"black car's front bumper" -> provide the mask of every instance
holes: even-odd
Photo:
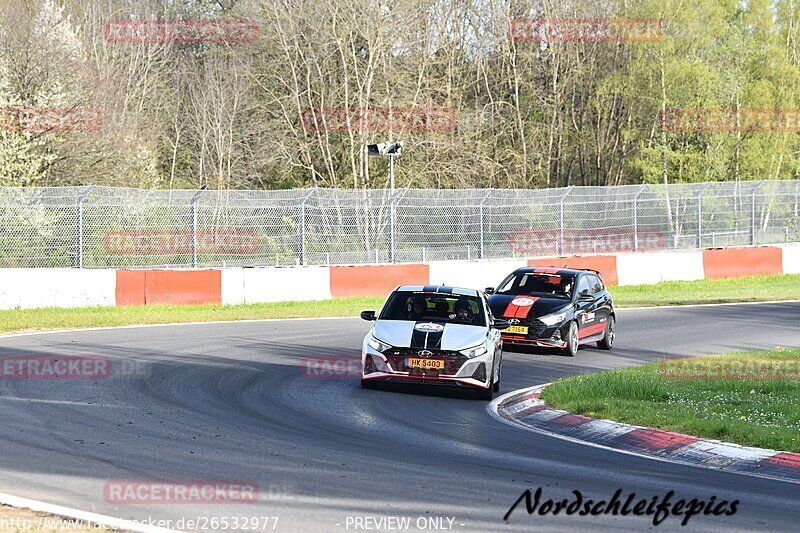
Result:
[[[567,345],[566,338],[569,322],[567,321],[549,327],[539,320],[535,319],[518,324],[513,325],[528,328],[527,333],[518,333],[505,330],[501,332],[501,337],[504,343],[510,344],[531,345],[540,347],[564,349]]]

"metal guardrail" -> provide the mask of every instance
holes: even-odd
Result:
[[[318,188],[271,191],[157,190],[100,187],[0,188],[0,267],[197,267],[314,265],[489,258],[761,244],[800,241],[800,180],[601,187],[576,187],[534,190],[510,189],[397,189],[392,197],[389,190],[322,189]]]

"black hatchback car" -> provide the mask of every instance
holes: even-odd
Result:
[[[496,288],[488,288],[484,291],[490,295],[489,304],[493,315],[506,320],[512,325],[501,333],[503,342],[506,346],[515,344],[557,349],[569,356],[575,356],[580,345],[596,342],[599,348],[608,350],[612,348],[615,338],[615,312],[611,296],[606,289],[597,271],[552,267],[528,267],[515,270]]]

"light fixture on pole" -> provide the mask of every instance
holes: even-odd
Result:
[[[386,142],[367,145],[367,152],[368,156],[384,156],[389,157],[390,194],[389,203],[390,211],[389,222],[389,261],[394,263],[395,257],[395,220],[396,216],[395,209],[395,191],[394,168],[394,158],[402,154],[403,142],[399,141],[396,142]]]
[[[389,157],[389,166],[390,188],[391,193],[393,194],[395,189],[394,180],[394,158],[402,154],[403,142],[398,140],[397,142],[386,142],[367,145],[367,154],[370,156],[384,156]]]

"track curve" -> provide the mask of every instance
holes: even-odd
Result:
[[[355,355],[369,325],[358,318],[202,324],[64,332],[0,338],[0,355],[55,354],[109,356],[120,371],[103,380],[0,380],[0,492],[135,520],[212,516],[278,516],[277,531],[354,531],[346,517],[384,516],[451,517],[453,531],[474,531],[593,528],[638,531],[653,526],[647,517],[528,516],[520,508],[506,524],[501,518],[525,488],[543,487],[548,498],[567,498],[574,489],[594,499],[608,498],[619,488],[647,499],[674,489],[679,497],[739,499],[741,503],[736,517],[695,516],[688,529],[708,531],[796,530],[800,485],[661,462],[565,442],[504,425],[486,413],[486,404],[467,395],[419,390],[412,392],[360,390],[357,379],[305,378],[299,368],[304,357]],[[800,302],[620,310],[617,344],[612,352],[583,348],[575,358],[512,352],[505,353],[502,392],[575,374],[638,364],[669,354],[691,355],[776,346],[800,346]],[[112,505],[103,500],[103,484],[115,479],[238,480],[258,482],[262,499],[250,505]],[[658,530],[680,529],[679,519],[667,519]]]

